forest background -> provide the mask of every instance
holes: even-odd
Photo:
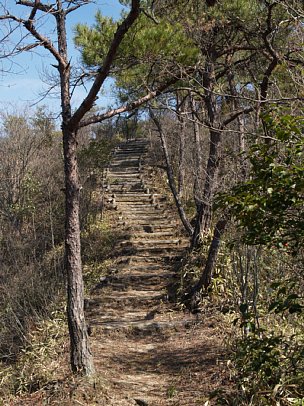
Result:
[[[100,110],[93,97],[85,111],[75,107],[62,95],[63,128],[68,121],[67,146],[77,132],[77,148],[72,147],[79,160],[79,178],[76,182],[82,185],[79,231],[82,235],[84,265],[106,258],[113,242],[106,224],[96,237],[89,232],[98,212],[94,196],[116,139],[145,136],[149,138],[154,156],[156,173],[160,180],[166,174],[174,203],[192,247],[180,271],[182,276],[177,296],[180,303],[194,311],[213,303],[232,320],[238,337],[232,344],[233,369],[239,383],[238,404],[270,404],[278,400],[283,404],[299,404],[303,399],[303,65],[303,5],[301,1],[174,1],[121,2],[132,9],[122,16],[128,27],[98,13],[94,26],[75,25],[74,41],[82,56],[81,65],[72,66],[69,82],[69,97],[80,85],[89,90],[101,73],[115,82],[116,102],[112,109]],[[64,288],[63,240],[67,244],[67,232],[62,229],[69,209],[64,209],[61,133],[55,123],[53,114],[40,106],[33,115],[2,113],[0,203],[2,268],[1,349],[4,378],[9,391],[17,393],[46,383],[46,376],[28,383],[28,375],[20,376],[20,351],[31,342],[29,333],[46,320],[59,317],[58,302]],[[25,7],[36,12],[20,22],[5,3],[2,21],[9,32],[22,25],[27,31],[14,43],[16,35],[2,39],[3,59],[41,47],[48,51],[51,47],[34,33],[35,14],[47,12],[47,18],[74,7],[86,7],[86,1],[56,2],[56,9],[43,9],[40,2],[19,1],[15,7]],[[70,62],[58,39],[59,53],[51,52],[59,64],[58,73],[62,76]],[[93,368],[89,359],[79,366],[77,354],[88,349],[76,348],[72,369],[88,375]],[[52,90],[58,85],[58,75],[49,72],[45,78]],[[104,250],[99,250],[100,258],[94,258],[96,238],[103,242]],[[82,278],[81,265],[77,272]],[[69,197],[66,184],[66,203]]]

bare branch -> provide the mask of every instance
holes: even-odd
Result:
[[[42,46],[50,52],[61,65],[65,66],[67,64],[66,63],[52,43],[47,37],[45,37],[36,30],[31,20],[26,20],[28,21],[23,22],[24,27],[38,40],[41,46]]]
[[[159,22],[155,17],[155,16],[149,13],[145,10],[143,10],[143,14],[149,19],[153,21],[154,23],[158,25],[159,23]]]
[[[21,5],[34,8],[47,13],[50,13],[54,12],[54,6],[41,3],[40,0],[30,1],[24,0],[20,0],[16,2],[17,5]]]
[[[83,6],[90,3],[90,0],[85,0],[81,1],[76,4],[75,5],[73,1],[69,2],[68,8],[66,9],[65,13],[66,15],[74,11],[82,6]],[[71,4],[74,4],[72,7]]]
[[[24,23],[25,21],[26,20],[17,17],[8,13],[4,15],[2,15],[0,16],[0,20],[10,20],[20,23]]]
[[[244,114],[248,114],[254,110],[254,108],[252,107],[246,107],[246,108],[231,112],[223,122],[221,126],[221,129],[223,129],[230,123],[236,119],[240,116]]]
[[[266,48],[272,57],[274,59],[279,60],[280,58],[278,54],[273,47],[269,39],[269,35],[274,33],[275,31],[272,25],[272,12],[274,8],[277,4],[276,1],[268,6],[268,10],[266,22],[267,23],[267,27],[263,34],[262,35]]]
[[[87,126],[91,124],[101,122],[116,115],[126,112],[131,111],[139,107],[149,101],[153,99],[159,95],[170,86],[176,83],[181,78],[175,77],[164,84],[160,86],[155,90],[150,92],[144,96],[132,102],[118,108],[110,110],[104,113],[92,116],[80,122],[79,127],[80,128]]]
[[[35,16],[37,9],[41,9],[41,3],[36,0],[35,3],[24,1],[20,1],[16,4],[26,5],[25,6],[33,7],[33,9],[28,20],[23,19],[16,16],[8,13],[0,16],[0,20],[11,20],[23,25],[26,29],[32,36],[38,40],[38,44],[29,47],[31,48],[38,45],[42,46],[50,52],[55,58],[58,62],[64,66],[66,65],[64,60],[59,53],[55,47],[52,43],[51,40],[39,33],[36,29],[33,23],[33,19]]]

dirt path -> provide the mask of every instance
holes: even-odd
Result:
[[[100,403],[108,406],[115,405],[181,405],[203,405],[207,401],[209,392],[220,387],[225,379],[223,372],[223,350],[217,323],[209,317],[204,321],[195,316],[177,310],[168,302],[167,287],[174,276],[174,262],[178,260],[187,246],[187,240],[177,234],[178,224],[166,210],[160,195],[150,193],[145,184],[142,173],[142,159],[148,146],[144,139],[123,144],[117,149],[111,164],[108,175],[110,203],[117,208],[117,226],[124,228],[126,237],[119,245],[120,254],[110,276],[101,280],[92,293],[87,314],[92,331],[92,348],[98,373],[106,379],[108,388],[108,397]]]

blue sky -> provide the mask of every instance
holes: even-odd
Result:
[[[59,112],[60,108],[60,102],[58,97],[48,97],[41,101],[41,93],[49,87],[42,82],[46,72],[55,73],[55,69],[50,64],[55,63],[54,59],[39,47],[32,52],[27,52],[20,55],[14,59],[14,74],[5,74],[0,77],[0,109],[11,110],[16,111],[31,107],[35,108],[36,104],[45,105],[53,112]],[[118,0],[99,0],[84,6],[69,14],[67,21],[69,48],[69,53],[72,63],[80,59],[79,53],[74,49],[72,40],[73,34],[72,30],[76,23],[81,22],[90,25],[94,24],[94,17],[97,10],[100,9],[104,15],[111,16],[115,19],[119,18],[122,7]],[[40,32],[49,37],[52,37],[53,22],[53,18],[49,17],[36,23],[37,27],[41,24]],[[102,106],[113,104],[114,100],[110,92],[111,83],[107,83],[104,90],[104,96],[100,98]],[[75,91],[73,98],[73,108],[77,106],[86,94],[85,89],[79,88]],[[29,9],[25,7],[10,5],[8,7],[10,11],[24,17],[29,13]],[[13,0],[8,0],[7,4],[13,3]]]

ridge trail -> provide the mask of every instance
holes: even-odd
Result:
[[[93,289],[91,297],[88,303],[87,316],[92,336],[92,350],[95,358],[94,362],[99,375],[105,378],[109,394],[99,404],[110,406],[119,405],[123,406],[136,405],[145,406],[178,405],[182,406],[203,405],[208,397],[208,392],[217,388],[222,382],[221,361],[223,357],[219,330],[210,319],[204,322],[195,316],[176,309],[168,300],[168,287],[175,276],[174,265],[181,257],[188,246],[188,240],[178,232],[180,226],[176,218],[168,211],[162,196],[151,192],[145,183],[143,168],[145,155],[148,148],[147,140],[140,139],[122,143],[116,148],[107,174],[108,190],[108,200],[117,213],[117,227],[123,227],[126,238],[117,245],[118,257],[110,275],[104,279]]]

